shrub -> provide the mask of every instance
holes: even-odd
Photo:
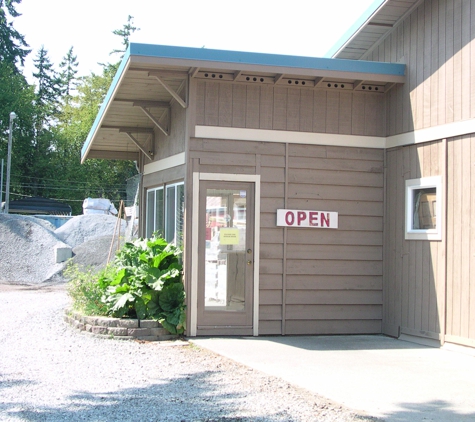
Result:
[[[185,296],[182,279],[181,249],[168,243],[162,238],[154,236],[149,239],[138,239],[132,242],[127,242],[117,254],[113,262],[103,271],[96,276],[89,273],[89,282],[85,281],[86,276],[82,275],[72,280],[73,285],[81,285],[81,288],[74,287],[72,298],[77,301],[79,305],[73,305],[76,309],[81,310],[92,305],[85,306],[82,302],[97,301],[103,305],[106,310],[105,314],[115,317],[130,317],[142,319],[157,319],[171,334],[182,334],[185,329]],[[104,315],[102,306],[96,305],[99,315]],[[76,300],[74,295],[79,296]]]
[[[72,300],[72,305],[73,309],[85,315],[95,315],[104,316],[108,315],[108,308],[105,303],[102,302],[102,297],[104,292],[100,287],[98,283],[99,274],[94,274],[93,269],[80,270],[78,265],[69,263],[64,271],[65,277],[70,280],[67,287],[68,293]]]

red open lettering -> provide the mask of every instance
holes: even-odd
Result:
[[[305,221],[306,219],[306,212],[302,211],[299,211],[297,217],[297,223],[300,227],[302,221]]]
[[[286,224],[290,226],[294,224],[295,216],[293,212],[289,211],[285,214],[285,220]]]
[[[326,213],[326,216],[324,213],[320,213],[321,217],[321,227],[330,227],[330,213]]]
[[[309,225],[312,226],[318,226],[318,212],[309,212]]]

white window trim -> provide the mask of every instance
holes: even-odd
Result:
[[[177,200],[178,202],[177,193],[177,187],[180,186],[184,186],[184,182],[175,182],[177,183],[173,183],[164,185],[164,199],[165,203],[164,218],[164,236],[166,239],[168,234],[167,229],[167,224],[169,216],[168,214],[167,197],[167,193],[169,188],[174,188],[175,192],[175,195],[173,207],[175,216],[174,221],[174,229],[175,237],[176,239],[177,225],[176,218]]]
[[[406,217],[405,222],[405,240],[442,240],[442,224],[443,220],[442,215],[442,202],[443,198],[442,191],[442,180],[441,176],[433,176],[435,177],[430,177],[406,180],[405,185],[406,189],[405,190]],[[436,229],[412,229],[413,221],[414,201],[414,190],[428,189],[430,188],[436,188]]]
[[[169,217],[168,213],[167,200],[167,192],[169,188],[175,188],[175,198],[174,202],[173,207],[176,213],[177,203],[178,199],[176,193],[178,186],[184,186],[184,181],[161,185],[157,187],[146,189],[146,216],[145,223],[146,221],[145,234],[149,233],[149,229],[148,224],[150,209],[150,205],[148,201],[148,195],[150,192],[154,192],[154,196],[153,203],[154,213],[153,230],[151,230],[151,233],[155,232],[157,228],[156,213],[156,196],[157,192],[161,190],[163,193],[164,208],[163,213],[163,231],[162,235],[165,239],[168,233],[166,233],[167,229],[167,222]],[[176,216],[175,214],[174,223],[174,227],[175,235],[176,237],[177,227]]]
[[[146,217],[145,221],[146,221],[145,233],[149,233],[149,221],[150,205],[148,199],[148,195],[150,192],[154,192],[153,201],[154,216],[153,223],[153,228],[151,231],[151,233],[155,232],[157,228],[156,225],[156,208],[155,210],[156,203],[156,199],[157,191],[161,190],[163,191],[164,190],[163,186],[158,186],[160,187],[151,188],[147,189],[146,194]]]

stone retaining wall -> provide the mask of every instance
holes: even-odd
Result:
[[[85,316],[75,311],[67,310],[65,316],[65,320],[67,323],[81,331],[95,335],[100,337],[127,340],[162,341],[175,339],[179,336],[171,334],[165,329],[161,325],[158,321],[150,320],[144,320],[120,318],[114,318],[94,316]]]

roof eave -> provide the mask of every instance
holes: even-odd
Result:
[[[98,113],[81,150],[81,165],[85,161],[92,146],[93,140],[97,133],[106,114],[108,109],[111,104],[122,79],[124,76],[130,64],[130,45],[122,60],[101,106]]]
[[[360,17],[342,36],[330,49],[325,55],[324,57],[329,58],[335,58],[354,38],[367,24],[372,18],[389,0],[374,0],[373,2]]]

